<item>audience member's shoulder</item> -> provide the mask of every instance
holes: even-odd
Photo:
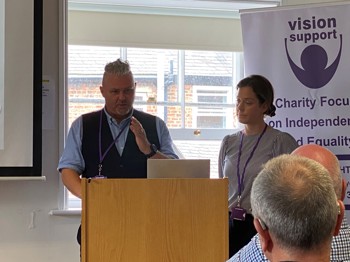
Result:
[[[261,248],[258,235],[256,234],[247,245],[240,249],[235,255],[230,258],[227,262],[258,262],[268,261],[266,257],[264,255]]]

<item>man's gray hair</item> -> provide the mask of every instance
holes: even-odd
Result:
[[[303,157],[295,155],[282,155],[267,162],[253,183],[251,194],[251,201],[253,216],[262,220],[266,225],[271,235],[275,236],[277,242],[283,247],[290,250],[296,249],[301,250],[308,250],[316,248],[321,244],[328,240],[330,243],[336,223],[339,208],[337,205],[337,200],[332,181],[326,169],[320,164],[313,160]]]
[[[105,69],[105,73],[116,74],[114,75],[120,76],[130,74],[132,73],[130,67],[129,63],[127,60],[123,60],[119,58],[115,61],[106,64]]]
[[[133,79],[134,79],[132,71],[131,71],[129,62],[127,60],[123,60],[119,58],[115,61],[109,63],[105,65],[105,68],[102,81],[102,87],[104,84],[105,78],[107,74],[109,74],[119,76],[131,75]]]

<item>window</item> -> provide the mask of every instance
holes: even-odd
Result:
[[[68,0],[67,28],[68,58],[68,77],[66,89],[65,113],[66,133],[73,120],[83,113],[102,108],[104,104],[99,88],[105,64],[119,57],[129,60],[137,84],[134,108],[159,116],[167,123],[180,157],[187,158],[211,158],[211,177],[217,177],[217,157],[222,138],[227,134],[232,133],[237,126],[235,115],[235,85],[243,76],[243,61],[240,24],[238,10],[242,9],[277,6],[280,1],[267,0],[262,3],[251,1],[207,1],[181,1],[169,0],[158,2],[145,0],[141,1],[106,0],[102,1],[90,0],[84,1]],[[80,208],[80,201],[65,190],[65,208]]]
[[[241,66],[240,55],[228,52],[204,51],[193,51],[158,49],[130,48],[69,45],[68,52],[69,65],[68,70],[68,112],[69,126],[75,118],[84,113],[99,109],[105,105],[99,89],[102,79],[104,65],[120,56],[129,60],[137,84],[134,107],[138,109],[158,116],[166,122],[180,156],[184,158],[211,158],[211,177],[217,177],[217,159],[220,144],[224,134],[232,132],[232,129],[237,127],[234,109],[235,87],[232,80],[242,76],[234,76],[234,66]],[[68,207],[80,207],[80,201],[68,193]]]
[[[228,103],[228,101],[232,101],[232,92],[230,91],[233,87],[219,87],[221,86],[205,87],[201,86],[201,87],[194,86],[194,99],[199,105],[196,110],[193,114],[193,119],[194,125],[200,128],[232,128],[234,123],[233,120],[234,115],[233,108],[228,109],[222,106]]]

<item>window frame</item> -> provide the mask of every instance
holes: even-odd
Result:
[[[233,95],[230,91],[230,87],[226,86],[193,86],[194,100],[199,104],[198,97],[203,96],[219,96],[226,97],[226,103],[229,101],[232,101]],[[214,110],[211,114],[210,112],[206,113],[207,112],[203,110],[211,110],[209,109],[204,109],[207,105],[200,105],[200,104],[193,110],[195,111],[192,116],[193,118],[193,122],[195,126],[198,126],[198,116],[217,116],[222,117],[226,120],[225,121],[223,129],[233,128],[233,126],[229,124],[233,122],[233,118],[229,111],[220,105],[216,106],[219,108],[215,109],[212,110]],[[201,91],[206,92],[202,95],[198,95],[199,91]],[[222,95],[216,93],[215,91],[223,91]],[[224,92],[226,91],[226,96],[225,96]],[[218,90],[213,90],[216,89]],[[202,107],[204,108],[199,108]]]

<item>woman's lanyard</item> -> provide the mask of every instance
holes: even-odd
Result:
[[[243,141],[244,135],[242,131],[239,133],[241,134],[240,141],[239,151],[237,164],[237,168],[238,186],[238,201],[237,206],[240,207],[240,200],[242,192],[244,188],[244,178],[246,170],[246,168],[248,164],[252,158],[257,147],[259,143],[267,128],[267,124],[265,124],[265,128],[264,129],[258,138],[258,139],[253,148],[244,166],[244,168],[242,174],[240,174],[240,160],[242,152]]]
[[[104,159],[109,151],[117,141],[125,129],[128,125],[130,121],[127,121],[123,126],[119,132],[116,137],[103,154],[102,151],[102,116],[103,110],[101,110],[99,128],[99,158],[98,173],[97,177],[103,178],[104,177],[102,174],[102,163]]]

